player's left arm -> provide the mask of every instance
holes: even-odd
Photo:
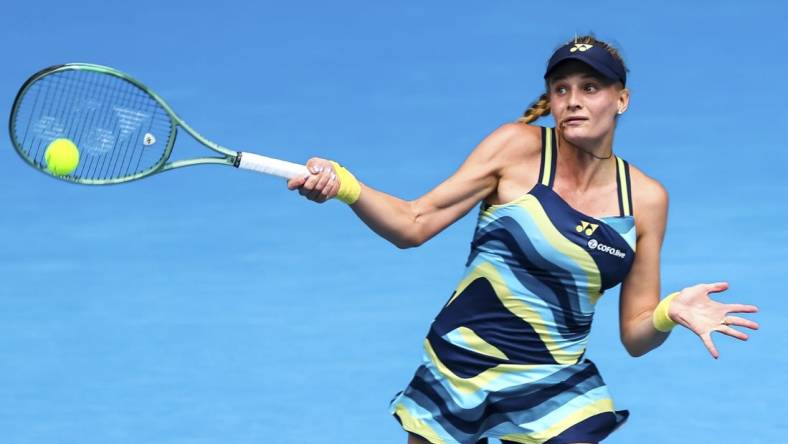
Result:
[[[666,228],[668,209],[668,193],[661,184],[639,172],[634,167],[630,167],[632,183],[632,196],[637,235],[635,259],[632,267],[621,286],[619,311],[620,333],[621,341],[630,355],[640,356],[657,347],[670,335],[659,331],[652,326],[652,315],[660,299],[660,253]]]
[[[632,356],[641,356],[660,345],[670,334],[656,329],[652,318],[661,298],[660,287],[660,253],[665,233],[668,211],[668,194],[659,182],[651,178],[632,167],[632,193],[636,224],[638,234],[635,259],[632,268],[622,284],[619,315],[621,341]],[[712,356],[716,358],[720,355],[711,339],[711,333],[716,331],[741,340],[748,340],[748,335],[731,327],[738,326],[754,329],[760,328],[757,323],[740,317],[727,315],[732,312],[753,313],[759,311],[754,305],[720,303],[710,298],[710,294],[727,290],[728,282],[700,283],[683,289],[672,299],[667,314],[671,321],[689,329],[699,336]]]

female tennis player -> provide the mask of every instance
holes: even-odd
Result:
[[[758,323],[728,313],[755,313],[755,305],[717,303],[708,295],[728,289],[726,282],[702,283],[675,292],[660,300],[660,253],[668,212],[668,195],[660,183],[612,153],[617,117],[626,111],[631,96],[626,87],[627,69],[616,49],[588,35],[563,44],[550,58],[544,75],[547,90],[516,123],[503,124],[480,143],[452,176],[423,196],[413,201],[404,201],[360,183],[347,169],[332,161],[312,157],[307,165],[312,175],[291,179],[287,186],[317,203],[335,197],[347,203],[370,228],[400,248],[420,246],[481,202],[465,274],[430,327],[424,346],[424,360],[409,385],[392,400],[390,410],[409,434],[408,443],[478,443],[493,437],[507,443],[597,443],[626,421],[629,411],[616,410],[600,373],[584,354],[595,306],[604,291],[620,284],[620,338],[630,355],[641,356],[663,343],[677,323],[696,333],[714,358],[720,356],[710,336],[714,330],[744,341],[749,336],[731,326],[758,329]],[[530,122],[552,113],[556,128],[533,127]]]

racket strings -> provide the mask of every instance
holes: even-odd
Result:
[[[102,182],[130,178],[159,167],[166,159],[175,131],[170,117],[160,104],[141,88],[119,77],[98,72],[79,70],[65,70],[43,76],[30,85],[18,102],[11,133],[18,147],[28,159],[40,168],[45,167],[44,152],[51,141],[58,138],[70,138],[80,150],[80,163],[70,177],[78,181]]]

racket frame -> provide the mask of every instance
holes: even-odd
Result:
[[[157,94],[145,85],[132,77],[116,69],[101,65],[84,63],[68,63],[52,66],[38,71],[25,82],[16,95],[9,120],[9,131],[15,150],[24,160],[36,169],[43,172],[52,177],[74,183],[89,185],[105,185],[129,182],[162,172],[183,167],[202,164],[220,164],[238,167],[241,161],[241,153],[222,146],[205,138],[197,132],[175,113],[171,107]],[[143,171],[121,178],[99,179],[78,179],[68,175],[60,176],[53,174],[41,166],[24,151],[17,140],[15,126],[17,114],[22,99],[30,87],[41,78],[55,73],[72,70],[78,70],[96,72],[113,76],[130,83],[139,88],[157,102],[164,110],[171,120],[172,128],[165,148],[161,158],[155,165]],[[167,162],[172,152],[177,137],[178,127],[184,130],[197,141],[212,150],[223,155],[222,157],[214,156],[204,156]]]

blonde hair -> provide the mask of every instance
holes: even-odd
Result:
[[[531,123],[539,118],[550,114],[550,102],[548,93],[544,93],[525,110],[522,117],[518,118],[517,122],[524,123]],[[620,61],[627,71],[626,66],[618,50],[611,45],[603,41],[597,39],[592,35],[586,35],[573,38],[565,44],[576,43],[598,45],[608,51],[616,60]]]

